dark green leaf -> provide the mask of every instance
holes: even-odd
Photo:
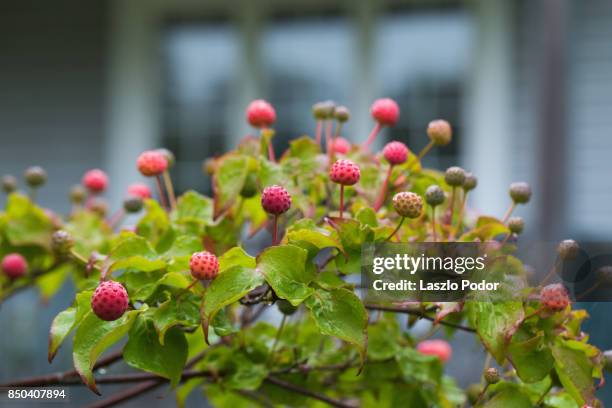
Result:
[[[129,339],[123,351],[123,357],[126,363],[135,368],[156,374],[171,381],[172,386],[176,386],[180,380],[187,359],[188,347],[184,333],[177,328],[173,328],[167,329],[164,345],[160,344],[157,333],[151,320],[144,319],[141,315],[129,332]]]
[[[308,286],[315,276],[311,269],[306,267],[306,263],[307,251],[296,246],[290,245],[274,246],[267,249],[258,256],[257,261],[257,269],[264,275],[266,280],[280,298],[287,300],[296,306],[301,303],[313,293],[313,289]]]

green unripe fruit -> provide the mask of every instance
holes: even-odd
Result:
[[[532,193],[531,188],[528,183],[522,182],[515,182],[510,185],[509,193],[514,203],[520,204],[524,204],[530,201]]]
[[[239,194],[244,198],[250,198],[254,196],[258,191],[257,180],[256,173],[253,172],[249,172],[246,178],[243,186]]]
[[[560,242],[557,248],[558,253],[562,260],[572,260],[576,258],[579,254],[580,248],[577,242],[571,239],[567,239]]]
[[[131,197],[126,198],[123,203],[124,210],[128,213],[135,213],[140,211],[143,207],[143,201],[141,197],[133,196],[129,196]]]
[[[427,188],[425,195],[425,200],[430,206],[435,207],[441,204],[445,201],[445,194],[441,187],[437,185],[432,185]]]
[[[8,194],[14,192],[17,188],[17,184],[18,186],[17,180],[14,176],[10,175],[4,175],[2,179],[2,188],[4,192]]]
[[[447,145],[451,142],[452,138],[452,130],[450,125],[447,121],[439,119],[441,120],[435,120],[430,122],[428,126],[427,131],[428,136],[432,142],[436,145],[441,146]]]
[[[291,315],[296,312],[298,308],[297,306],[293,306],[290,302],[284,299],[279,299],[275,302],[280,312],[285,315]]]
[[[493,367],[492,367],[485,369],[484,375],[485,381],[489,384],[495,384],[499,382],[500,381],[500,377],[499,373],[497,369]]]
[[[344,106],[337,106],[334,111],[334,117],[337,121],[342,123],[347,122],[350,118],[350,112],[348,108]]]
[[[466,175],[465,170],[458,166],[454,166],[448,168],[445,173],[445,180],[448,185],[454,187],[458,187],[463,185]]]
[[[334,101],[327,101],[319,102],[314,104],[312,108],[313,115],[315,119],[320,120],[325,120],[333,118],[334,115],[335,105]]]
[[[412,192],[401,192],[394,195],[393,200],[393,206],[396,211],[400,216],[410,218],[416,218],[420,216],[422,212],[423,202],[422,198],[418,195]]]
[[[35,188],[41,186],[45,183],[47,179],[47,175],[46,171],[42,168],[38,166],[34,166],[29,168],[25,171],[24,176],[26,182],[30,187]]]
[[[74,185],[71,189],[69,194],[71,202],[75,204],[82,204],[86,198],[87,194],[86,190],[80,185]]]
[[[470,172],[466,172],[468,173],[465,173],[465,178],[463,184],[463,190],[467,192],[473,190],[477,187],[478,181],[476,177]]]
[[[57,255],[62,256],[66,256],[74,245],[74,240],[71,234],[64,230],[59,230],[52,233],[51,245],[53,252]]]
[[[508,221],[508,227],[510,231],[511,232],[515,234],[521,234],[524,228],[524,222],[523,218],[517,216],[515,217],[511,217]]]

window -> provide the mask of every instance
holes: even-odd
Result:
[[[238,82],[239,45],[235,28],[225,23],[204,23],[200,25],[179,26],[173,27],[167,31],[163,47],[165,64],[164,83],[164,136],[163,145],[174,151],[178,159],[174,173],[176,187],[179,192],[192,187],[210,194],[210,179],[202,175],[202,162],[204,158],[222,154],[228,147],[224,142],[229,132],[227,116],[230,110]]]

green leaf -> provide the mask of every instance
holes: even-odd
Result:
[[[117,243],[111,250],[109,258],[110,265],[108,271],[111,272],[118,269],[133,269],[146,272],[152,271],[164,268],[166,264],[164,262],[146,239],[131,232],[124,231],[120,235]]]
[[[220,273],[235,266],[241,266],[254,269],[256,266],[256,262],[255,258],[246,253],[243,248],[239,247],[234,247],[225,252],[224,254],[219,257],[219,273]]]
[[[343,340],[356,345],[359,349],[363,365],[366,349],[366,329],[368,321],[367,313],[360,299],[351,291],[344,289],[338,289],[330,291],[317,290],[307,299],[305,303],[320,331],[325,334],[337,337]]]
[[[497,393],[488,401],[483,406],[487,408],[505,408],[509,407],[516,408],[532,408],[533,406],[528,396],[522,392],[519,387],[514,384],[504,383],[508,385],[507,387],[503,387],[501,391]]]
[[[69,264],[64,264],[36,278],[35,282],[40,292],[42,300],[45,302],[54,296],[61,288],[68,274],[73,270],[73,266]]]
[[[5,215],[6,219],[4,227],[4,232],[9,242],[14,246],[31,245],[36,245],[47,248],[49,247],[51,235],[53,231],[53,227],[49,218],[42,209],[33,204],[27,197],[17,193],[13,193],[8,196]]]
[[[510,301],[504,302],[466,301],[466,308],[471,325],[475,328],[482,342],[495,359],[500,364],[504,361],[506,348],[508,341],[506,337],[516,329],[517,324],[524,318],[524,311],[522,302]]]
[[[221,159],[213,178],[213,188],[215,193],[214,212],[216,218],[231,206],[239,195],[244,185],[248,171],[249,157],[235,154],[229,154]]]
[[[287,239],[289,243],[299,245],[303,242],[313,245],[319,249],[331,247],[343,250],[341,243],[325,231],[323,230],[301,229],[297,230],[292,230],[287,233]]]
[[[580,348],[581,343],[564,341],[559,338],[551,348],[554,359],[554,364],[558,377],[565,389],[573,398],[580,405],[590,402],[594,396],[593,375],[593,364],[585,353],[585,349]]]
[[[280,298],[287,300],[295,306],[301,303],[313,293],[313,289],[308,286],[315,276],[311,268],[306,268],[307,251],[296,246],[289,245],[271,247],[262,252],[257,258],[257,269],[264,275],[266,280]]]
[[[126,363],[135,368],[156,374],[170,380],[174,388],[179,382],[187,359],[188,349],[188,345],[183,332],[177,328],[171,328],[167,330],[165,337],[165,341],[163,345],[158,341],[158,335],[154,327],[153,322],[140,316],[129,332],[129,339],[123,351],[123,357]]]
[[[269,373],[264,364],[254,362],[242,353],[237,353],[232,359],[230,371],[227,378],[224,382],[226,386],[232,389],[251,390],[257,389]]]
[[[368,357],[368,361],[373,360],[383,360],[391,358],[395,356],[400,347],[400,342],[401,334],[398,322],[394,315],[384,316],[375,323],[368,325],[368,346],[367,351]]]
[[[172,212],[171,217],[172,221],[179,226],[187,229],[192,232],[201,232],[204,226],[212,224],[213,207],[211,199],[202,195],[201,195],[194,191],[188,191],[178,198],[176,209]]]
[[[178,300],[174,299],[170,299],[162,304],[153,311],[152,319],[156,330],[158,334],[159,342],[162,346],[165,344],[165,336],[167,331],[171,328],[177,326],[181,326],[192,329],[198,327],[200,323],[200,319],[199,306],[186,296]]]
[[[541,380],[549,374],[553,367],[553,358],[550,349],[544,345],[544,336],[541,334],[529,338],[519,331],[513,338],[509,348],[510,359],[517,372],[518,376],[526,383],[533,383]]]
[[[78,327],[74,338],[73,355],[74,366],[85,384],[96,394],[100,395],[96,385],[92,370],[95,363],[100,355],[107,349],[122,338],[131,328],[139,311],[129,311],[123,315],[120,319],[108,322],[100,320],[93,312],[88,313]]]
[[[113,232],[108,225],[103,219],[92,212],[88,211],[77,211],[71,217],[70,222],[65,225],[65,229],[72,235],[75,243],[73,250],[83,258],[88,259],[93,252],[108,253],[109,245],[109,240]]]
[[[79,324],[90,310],[90,300],[93,292],[85,291],[76,295],[75,304],[67,309],[59,313],[54,319],[51,325],[49,336],[48,361],[51,363],[55,356],[60,346],[73,329]]]
[[[163,254],[168,264],[167,270],[170,272],[188,271],[190,258],[193,253],[202,250],[202,242],[198,237],[191,235],[180,235],[174,239],[171,247]]]
[[[496,218],[492,217],[481,216],[477,221],[476,226],[473,230],[469,231],[459,238],[463,241],[472,241],[477,238],[484,242],[493,238],[499,235],[504,235],[509,233],[509,229],[506,225]]]
[[[403,347],[396,353],[395,357],[399,367],[405,380],[409,382],[415,381],[426,384],[432,384],[437,385],[441,382],[443,370],[441,362],[437,356],[425,355],[410,347]]]
[[[249,268],[242,266],[235,266],[221,272],[211,283],[205,294],[201,312],[202,322],[206,340],[208,343],[208,329],[216,314],[224,307],[237,301],[243,297],[251,290],[264,283],[264,279],[260,272],[255,269]]]
[[[152,199],[147,199],[145,202],[145,214],[139,221],[136,229],[139,235],[145,238],[154,245],[156,245],[164,240],[171,228],[167,212],[163,209],[157,201]]]

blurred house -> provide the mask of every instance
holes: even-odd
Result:
[[[379,144],[391,138],[404,140],[417,152],[428,142],[424,131],[429,120],[441,117],[453,122],[456,137],[452,144],[429,155],[426,164],[442,168],[458,163],[479,176],[479,186],[471,200],[477,210],[500,216],[508,207],[507,187],[511,181],[526,180],[534,186],[533,204],[517,209],[527,220],[526,235],[553,240],[568,236],[592,240],[612,238],[610,173],[612,169],[612,3],[608,0],[473,0],[469,1],[377,0],[215,0],[15,1],[0,2],[0,174],[19,174],[32,162],[48,168],[51,182],[41,191],[42,202],[52,207],[67,208],[66,192],[68,183],[78,183],[84,170],[97,165],[111,173],[111,198],[120,198],[128,184],[139,179],[134,161],[142,150],[163,145],[175,151],[179,160],[173,174],[180,189],[194,187],[206,192],[210,183],[201,170],[202,159],[234,146],[250,130],[244,121],[244,109],[253,98],[268,98],[278,109],[276,149],[286,148],[287,139],[314,132],[309,107],[318,100],[332,99],[351,108],[352,116],[344,135],[356,143],[365,139],[372,125],[368,110],[373,99],[385,96],[397,99],[402,111],[398,127],[385,130]]]
[[[490,0],[468,1],[260,1],[238,0],[212,1],[72,1],[41,2],[29,1],[4,1],[1,5],[0,103],[1,173],[20,173],[30,163],[40,163],[50,171],[51,183],[42,191],[44,202],[62,206],[66,182],[78,182],[82,170],[97,165],[109,171],[113,179],[112,197],[120,196],[128,183],[138,178],[133,162],[140,150],[164,144],[177,152],[179,163],[174,174],[181,189],[194,185],[206,191],[208,181],[201,175],[201,160],[229,148],[249,131],[242,114],[249,101],[260,96],[276,104],[279,115],[277,149],[285,148],[288,138],[314,132],[309,110],[313,102],[329,98],[346,105],[353,111],[345,136],[357,142],[364,139],[371,127],[368,106],[376,97],[387,96],[397,99],[403,111],[398,126],[385,132],[385,138],[403,139],[417,152],[426,143],[425,128],[428,121],[441,116],[454,123],[456,138],[451,146],[435,151],[428,159],[429,164],[440,168],[459,163],[479,176],[480,186],[472,203],[485,213],[502,214],[508,203],[507,184],[514,180],[526,180],[534,185],[534,203],[518,210],[528,217],[528,235],[555,239],[569,234],[583,238],[604,238],[612,236],[612,218],[607,214],[612,193],[604,183],[612,147],[607,113],[612,104],[612,49],[607,45],[611,37],[612,3],[602,0],[585,2],[565,0],[519,1]]]

